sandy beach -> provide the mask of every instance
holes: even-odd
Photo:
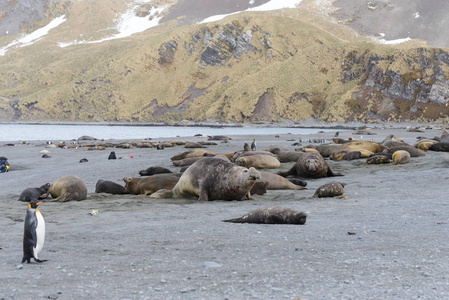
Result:
[[[449,204],[446,193],[449,170],[449,153],[428,151],[424,157],[412,157],[409,164],[391,166],[366,164],[366,159],[347,161],[326,161],[334,172],[343,173],[343,177],[307,179],[307,190],[270,190],[256,200],[199,202],[194,199],[154,199],[147,196],[95,194],[95,184],[99,179],[115,181],[127,176],[140,177],[138,172],[151,166],[163,166],[175,172],[180,169],[172,165],[169,157],[190,150],[181,145],[161,150],[146,148],[90,150],[85,146],[75,149],[47,148],[44,140],[23,142],[0,142],[0,155],[8,158],[12,171],[0,175],[0,226],[2,230],[0,242],[0,266],[1,270],[0,299],[418,299],[449,299]],[[65,175],[76,175],[83,179],[88,189],[88,197],[85,201],[63,203],[47,202],[38,206],[46,221],[46,241],[39,258],[49,260],[43,263],[21,264],[23,227],[27,204],[16,200],[24,189],[50,183]],[[239,217],[256,208],[275,205],[287,207],[308,213],[306,225],[227,224],[221,220]],[[223,153],[239,150],[255,137],[259,151],[271,145],[283,146],[293,150],[300,147],[292,145],[300,139],[306,141],[315,139],[331,141],[334,131],[305,136],[287,134],[279,135],[235,136],[227,143],[207,146],[208,150]],[[430,128],[414,133],[398,127],[371,129],[372,135],[355,134],[356,130],[339,131],[341,138],[381,142],[392,133],[412,145],[418,136],[432,137],[441,135],[441,128]],[[317,186],[336,180],[346,183],[345,198],[312,198]],[[205,135],[186,138],[164,138],[156,141],[207,141]],[[288,170],[294,163],[289,162],[272,171]],[[109,151],[115,151],[119,160],[108,160]],[[41,158],[43,149],[49,150],[51,158]],[[89,214],[93,209],[98,210],[98,215]],[[78,163],[83,158],[89,159],[87,163]]]

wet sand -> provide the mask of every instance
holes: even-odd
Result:
[[[52,158],[44,159],[40,153],[46,146],[45,141],[33,141],[26,145],[7,146],[0,141],[0,156],[7,156],[12,172],[0,174],[0,224],[2,231],[0,242],[0,266],[1,270],[0,298],[9,299],[303,299],[449,299],[449,281],[447,273],[449,266],[449,205],[446,194],[449,171],[449,153],[428,151],[425,157],[412,158],[409,164],[393,166],[365,164],[365,159],[350,161],[327,161],[332,170],[346,176],[333,178],[307,179],[307,190],[268,191],[264,196],[256,195],[257,200],[198,202],[194,199],[154,199],[147,196],[95,194],[95,184],[99,179],[116,181],[126,176],[139,177],[138,171],[154,165],[166,167],[174,171],[180,170],[171,164],[170,157],[188,150],[181,146],[161,150],[140,148],[128,149],[109,148],[105,150],[71,149],[48,149]],[[83,179],[88,189],[88,199],[80,202],[55,203],[47,202],[39,207],[46,221],[46,241],[39,258],[49,260],[41,264],[20,264],[22,253],[23,223],[27,204],[17,201],[22,190],[56,180],[65,175],[76,175]],[[272,225],[223,223],[224,219],[237,218],[257,207],[279,205],[306,212],[308,217],[305,225]],[[380,142],[390,133],[413,145],[417,136],[435,137],[441,135],[441,129],[428,129],[423,132],[408,132],[404,128],[371,130],[375,135],[353,135],[354,130],[341,132],[339,136]],[[314,138],[332,140],[334,132],[304,136],[283,134],[278,137],[265,135],[255,136],[259,150],[274,144],[296,149],[292,144],[300,138],[307,141]],[[345,192],[347,199],[329,198],[311,198],[317,187],[334,179],[346,183]],[[254,136],[231,136],[231,142],[208,146],[208,150],[225,153],[241,149],[245,142],[250,143]],[[177,140],[202,141],[205,137],[157,139],[170,141]],[[108,160],[109,151],[115,151],[122,159]],[[289,169],[294,163],[282,163],[281,171]],[[88,214],[94,209],[98,209],[98,216]],[[88,158],[88,163],[78,163],[81,158]]]

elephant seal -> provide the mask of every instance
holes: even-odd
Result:
[[[373,155],[368,158],[366,162],[368,164],[377,164],[390,163],[390,158],[384,155]]]
[[[312,197],[315,198],[329,197],[342,196],[344,193],[344,188],[345,184],[344,183],[336,182],[332,182],[319,186],[321,187],[318,187],[315,193]]]
[[[138,195],[150,195],[161,189],[172,189],[177,183],[181,177],[181,173],[164,173],[160,174],[157,174],[143,178],[129,177],[122,178],[125,183],[125,187],[131,194]]]
[[[271,207],[265,207],[259,208],[250,212],[239,218],[224,220],[222,222],[241,223],[247,223],[270,224],[285,224],[300,225],[304,225],[306,221],[307,215],[306,213],[293,210],[288,208],[277,206]]]
[[[292,182],[281,176],[277,174],[271,173],[272,172],[259,171],[261,178],[257,181],[263,181],[268,183],[267,188],[269,190],[281,190],[285,189],[294,190],[301,190],[306,189],[304,186],[295,184]]]
[[[49,193],[53,198],[50,202],[59,201],[57,202],[78,201],[85,200],[87,196],[87,188],[85,184],[82,179],[76,176],[72,175],[68,175],[60,178],[53,182],[50,187],[47,193],[41,197],[47,197]]]
[[[286,177],[292,175],[296,177],[317,178],[337,176],[344,176],[341,174],[334,174],[327,164],[322,156],[318,153],[310,152],[303,155],[289,171],[277,174]]]
[[[201,157],[206,153],[208,153],[217,155],[219,154],[212,151],[207,150],[203,150],[197,149],[199,150],[193,150],[184,152],[180,154],[176,155],[172,157],[171,158],[172,161],[192,157]]]
[[[195,162],[206,157],[215,157],[215,158],[224,160],[230,162],[229,158],[223,155],[215,155],[207,153],[205,153],[204,156],[194,157],[188,157],[183,159],[177,160],[172,161],[173,165],[181,167],[185,166],[189,166],[193,164]]]
[[[423,151],[425,151],[429,150],[432,145],[438,143],[437,141],[426,141],[418,143],[415,147]]]
[[[370,141],[354,141],[352,142],[351,142],[344,144],[345,146],[358,151],[361,149],[369,150],[370,151],[374,153],[379,152],[381,152],[387,148],[383,145],[376,142]]]
[[[449,143],[449,134],[446,130],[442,130],[442,131],[439,141],[442,143]]]
[[[427,155],[425,153],[425,152],[410,145],[408,146],[399,146],[382,150],[385,152],[395,154],[393,153],[399,150],[403,150],[407,151],[410,155],[412,157],[419,157]]]
[[[447,142],[438,142],[429,146],[429,150],[434,151],[449,152],[449,143]]]
[[[362,154],[360,151],[352,151],[348,152],[342,156],[342,160],[353,160],[361,158]]]
[[[321,155],[323,157],[328,157],[333,153],[346,150],[349,149],[345,146],[347,145],[335,144],[321,144],[323,145],[318,145],[314,146],[310,145],[304,147],[304,150],[309,149],[314,149],[318,151]]]
[[[223,135],[216,135],[214,136],[207,136],[208,138],[208,140],[232,140],[231,138]]]
[[[184,147],[187,148],[207,148],[207,147],[199,143],[193,142],[187,142]]]
[[[393,158],[393,162],[388,165],[390,165],[405,164],[410,162],[410,159],[411,157],[409,152],[404,150],[399,150],[395,152],[394,151],[392,158]]]
[[[243,156],[238,157],[235,161],[236,164],[240,164],[248,168],[253,167],[257,169],[272,168],[278,168],[281,166],[280,162],[276,157],[268,155],[262,154],[257,155]]]
[[[281,163],[284,162],[295,162],[306,152],[292,151],[288,151],[282,150],[278,148],[276,148],[271,151],[271,152],[276,155],[276,156]]]
[[[100,193],[117,194],[130,194],[128,190],[124,187],[114,182],[105,180],[98,180],[96,184],[95,194],[96,193]]]
[[[149,197],[156,198],[177,198],[191,195],[199,197],[197,201],[220,200],[240,200],[245,197],[251,199],[250,191],[254,184],[261,176],[259,172],[254,168],[246,168],[238,166],[230,162],[215,158],[204,158],[191,165],[182,175],[175,187],[171,190],[160,190]]]
[[[18,201],[28,202],[35,201],[40,200],[38,199],[43,199],[42,195],[46,194],[48,191],[50,187],[50,183],[46,183],[40,187],[34,188],[27,188],[23,190],[19,197]]]
[[[173,172],[168,169],[163,167],[157,166],[153,166],[143,170],[139,171],[139,175],[142,176],[151,176],[156,174],[171,173]]]
[[[88,162],[88,159],[87,158],[83,158],[81,159],[80,159],[79,163],[83,163]]]

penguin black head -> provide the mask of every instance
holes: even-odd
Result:
[[[33,209],[38,208],[36,207],[42,203],[44,202],[42,201],[38,201],[40,202],[34,201],[33,201],[29,203],[29,208],[35,208]]]

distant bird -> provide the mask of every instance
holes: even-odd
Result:
[[[251,145],[251,150],[254,151],[256,150],[256,142],[254,138],[253,141]]]
[[[28,206],[24,224],[23,249],[23,257],[22,262],[23,264],[26,260],[29,264],[32,257],[36,262],[40,263],[46,261],[38,259],[38,254],[42,249],[44,244],[45,236],[45,222],[43,216],[36,207],[43,202],[32,201]]]
[[[335,137],[338,137],[339,136],[339,132],[338,131],[335,133]]]

